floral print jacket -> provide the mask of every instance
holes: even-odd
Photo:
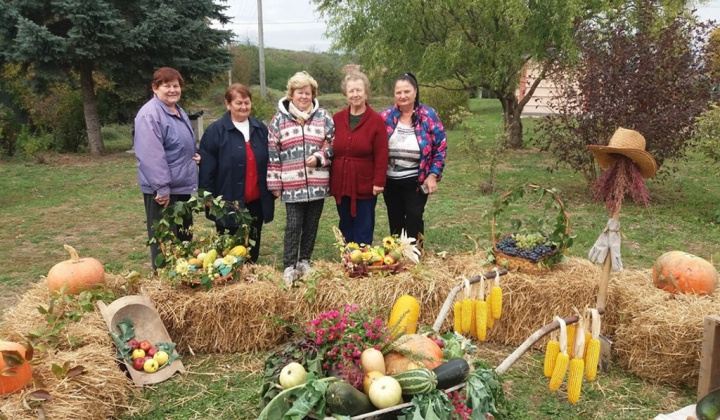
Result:
[[[429,174],[435,174],[438,181],[441,179],[445,163],[446,151],[447,147],[445,130],[443,125],[434,109],[421,103],[415,110],[417,118],[414,126],[414,130],[420,147],[421,155],[418,178],[418,183],[422,184]],[[397,126],[401,112],[397,105],[393,106],[381,112],[381,116],[385,122],[388,138],[389,139]]]

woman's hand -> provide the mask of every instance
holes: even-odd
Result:
[[[279,190],[275,190],[271,191],[273,195],[277,198],[279,198],[281,194],[281,191]]]
[[[306,166],[311,167],[317,167],[318,165],[318,160],[316,156],[315,155],[311,155],[311,156],[307,158],[305,162]]]
[[[199,166],[201,159],[201,157],[199,153],[195,153],[191,160],[194,160]]]
[[[168,193],[167,195],[159,196],[161,195],[156,195],[155,200],[158,204],[164,207],[167,207],[169,204],[170,200],[170,196]]]
[[[429,195],[430,194],[434,194],[437,190],[437,179],[436,181],[437,176],[434,174],[430,174],[425,180],[423,184],[426,185],[427,190]]]
[[[373,185],[373,195],[375,196],[379,195],[379,194],[384,192],[384,187],[377,186]]]

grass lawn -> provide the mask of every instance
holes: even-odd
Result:
[[[4,263],[0,278],[0,309],[11,305],[27,285],[40,279],[56,262],[67,259],[62,244],[74,245],[80,254],[100,259],[108,272],[121,273],[136,270],[147,276],[150,270],[142,198],[138,188],[134,155],[125,152],[131,147],[130,128],[114,126],[105,129],[107,154],[98,158],[87,155],[48,155],[46,165],[20,159],[0,159],[0,177],[6,186],[0,200],[3,213],[0,240]],[[450,132],[447,165],[437,193],[429,198],[426,213],[427,248],[435,252],[457,253],[490,247],[491,205],[498,195],[522,183],[533,183],[560,190],[576,240],[567,254],[584,257],[605,225],[608,215],[602,203],[592,202],[589,187],[582,177],[565,168],[549,172],[553,157],[530,146],[520,150],[505,149],[499,154],[494,192],[485,193],[481,186],[489,180],[488,150],[494,147],[501,127],[501,114],[497,100],[473,100],[469,132],[458,129]],[[623,261],[628,268],[647,269],[662,252],[675,249],[685,250],[713,261],[720,260],[719,226],[711,221],[720,207],[720,187],[717,180],[718,166],[692,153],[688,161],[677,163],[677,171],[647,181],[652,207],[643,209],[625,201],[620,218],[623,230]],[[692,403],[695,391],[649,384],[616,368],[585,387],[579,404],[571,407],[564,395],[547,393],[546,380],[539,375],[542,354],[528,354],[509,370],[504,381],[510,403],[508,419],[647,419]],[[142,419],[255,419],[263,354],[187,355],[183,360],[191,373],[143,391],[144,400],[135,400]],[[278,202],[275,221],[264,227],[260,263],[275,266],[280,277],[285,208]],[[334,201],[327,199],[313,258],[331,260],[337,257],[331,226],[338,224]],[[383,199],[378,200],[376,241],[389,232]],[[514,349],[489,345],[481,356],[496,364]],[[514,206],[510,214],[519,216],[534,211],[533,207]],[[531,145],[533,120],[525,120],[526,144]],[[474,139],[481,149],[473,154],[467,140]]]

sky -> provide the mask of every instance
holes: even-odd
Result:
[[[326,24],[315,9],[315,5],[308,0],[262,0],[264,37],[265,47],[303,51],[304,50],[319,52],[328,51],[331,45],[331,40],[325,38]],[[230,17],[232,22],[222,27],[234,32],[238,41],[242,42],[249,41],[254,44],[258,44],[258,18],[257,7],[258,0],[231,0],[226,3],[229,7],[226,11],[226,15]],[[703,21],[711,19],[720,22],[720,0],[712,0],[697,8],[697,13]]]

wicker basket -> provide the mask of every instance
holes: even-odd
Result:
[[[221,276],[212,280],[212,285],[213,287],[233,282],[240,279],[240,277],[244,264],[230,271],[226,276]],[[194,278],[183,279],[182,283],[188,286],[193,287],[197,287],[202,285],[202,279],[197,277],[192,277]]]
[[[511,271],[519,271],[534,274],[541,274],[550,271],[551,267],[544,263],[558,254],[562,254],[565,250],[564,244],[560,247],[555,249],[553,253],[536,262],[531,262],[530,260],[516,256],[511,256],[501,252],[497,247],[496,226],[498,211],[493,213],[491,232],[491,237],[495,259],[495,264],[506,268]],[[553,198],[558,204],[561,212],[564,217],[565,233],[570,235],[569,218],[563,203],[559,196],[553,191],[545,189]],[[519,188],[530,190],[539,190],[545,188],[535,185],[529,184]],[[507,192],[500,197],[499,202],[504,202],[516,189]],[[506,234],[502,238],[510,235]]]

